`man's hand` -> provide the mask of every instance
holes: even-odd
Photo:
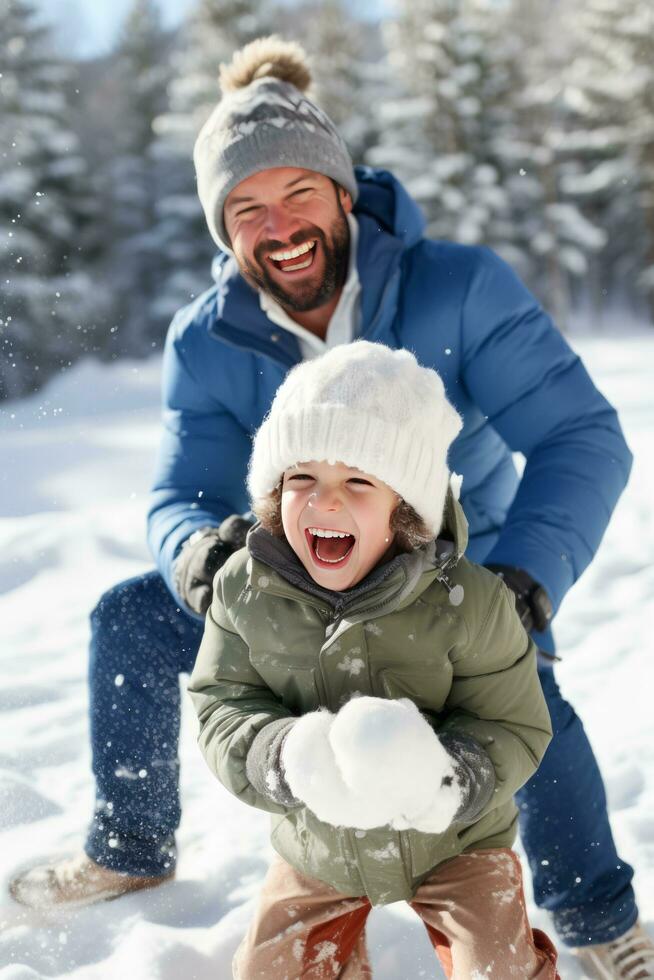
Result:
[[[552,618],[552,604],[544,588],[525,571],[516,567],[498,564],[487,564],[487,568],[502,578],[505,583],[515,596],[516,610],[525,629],[530,634],[533,630],[540,632],[545,630]]]
[[[348,785],[355,786],[371,807],[390,812],[389,824],[396,830],[412,828],[428,833],[442,833],[450,826],[462,802],[462,795],[455,768],[455,762],[413,702],[407,699],[388,700],[371,697],[358,697],[348,702],[336,716],[330,736],[336,760]]]
[[[253,524],[238,514],[228,516],[217,528],[204,528],[193,533],[184,544],[176,560],[174,569],[175,585],[183,602],[200,615],[204,616],[211,602],[213,579],[218,570],[232,553],[244,546],[247,533]]]

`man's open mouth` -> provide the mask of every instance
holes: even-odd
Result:
[[[313,239],[293,248],[271,252],[268,257],[274,267],[285,273],[296,272],[307,269],[313,264],[315,258],[317,239]]]
[[[305,530],[305,534],[313,560],[321,568],[337,569],[341,567],[348,561],[355,544],[355,537],[348,532],[311,527]]]

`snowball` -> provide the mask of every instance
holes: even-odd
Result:
[[[327,711],[317,711],[303,716],[295,722],[284,742],[282,759],[289,787],[320,819],[330,824],[363,830],[387,825],[399,830],[411,827],[427,833],[441,833],[449,826],[461,803],[460,787],[456,779],[453,761],[430,726],[410,700],[393,701],[370,697],[359,697],[349,701],[336,716]]]
[[[369,697],[359,697],[348,702],[337,715],[330,732],[330,739],[338,765],[348,786],[354,787],[364,796],[370,807],[392,812],[391,825],[397,829],[428,827],[431,832],[441,832],[449,825],[460,804],[460,790],[456,781],[453,761],[430,726],[412,702],[406,699],[395,701]],[[443,779],[447,779],[450,785],[442,786]]]
[[[330,739],[330,733],[335,717],[327,711],[317,711],[303,716],[296,721],[284,741],[282,752],[282,760],[287,781],[293,794],[310,808],[319,819],[336,826],[342,826],[366,829],[382,826],[389,823],[394,814],[387,805],[376,806],[374,801],[365,799],[356,788],[350,786],[344,781],[342,773],[336,761]]]

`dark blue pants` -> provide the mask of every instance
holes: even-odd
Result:
[[[176,856],[174,834],[181,818],[178,793],[179,673],[191,672],[204,627],[178,607],[157,571],[126,581],[105,593],[92,614],[90,674],[93,769],[97,786],[96,811],[85,849],[99,864],[132,874],[161,875],[174,869]],[[617,856],[608,821],[605,794],[599,770],[582,725],[571,706],[561,696],[549,666],[540,673],[556,734],[537,773],[518,794],[522,838],[530,863],[537,903],[550,911],[563,941],[570,945],[606,942],[625,932],[638,917],[631,885],[632,869]]]

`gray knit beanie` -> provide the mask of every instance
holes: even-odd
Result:
[[[201,130],[195,143],[194,154],[198,193],[212,237],[222,249],[229,249],[229,238],[223,220],[224,203],[231,190],[248,177],[267,169],[285,167],[305,168],[330,177],[347,190],[355,202],[358,191],[351,159],[343,140],[329,117],[304,94],[312,81],[305,53],[299,45],[273,35],[255,40],[235,53],[231,64],[221,66],[220,81],[223,97]]]
[[[273,492],[286,469],[309,460],[339,462],[377,477],[398,493],[418,513],[435,537],[441,528],[450,473],[447,464],[448,448],[462,427],[462,420],[447,398],[441,377],[432,369],[421,366],[408,350],[393,350],[381,344],[360,340],[334,347],[325,354],[295,366],[278,389],[269,412],[255,436],[248,472],[248,491],[254,504]]]

